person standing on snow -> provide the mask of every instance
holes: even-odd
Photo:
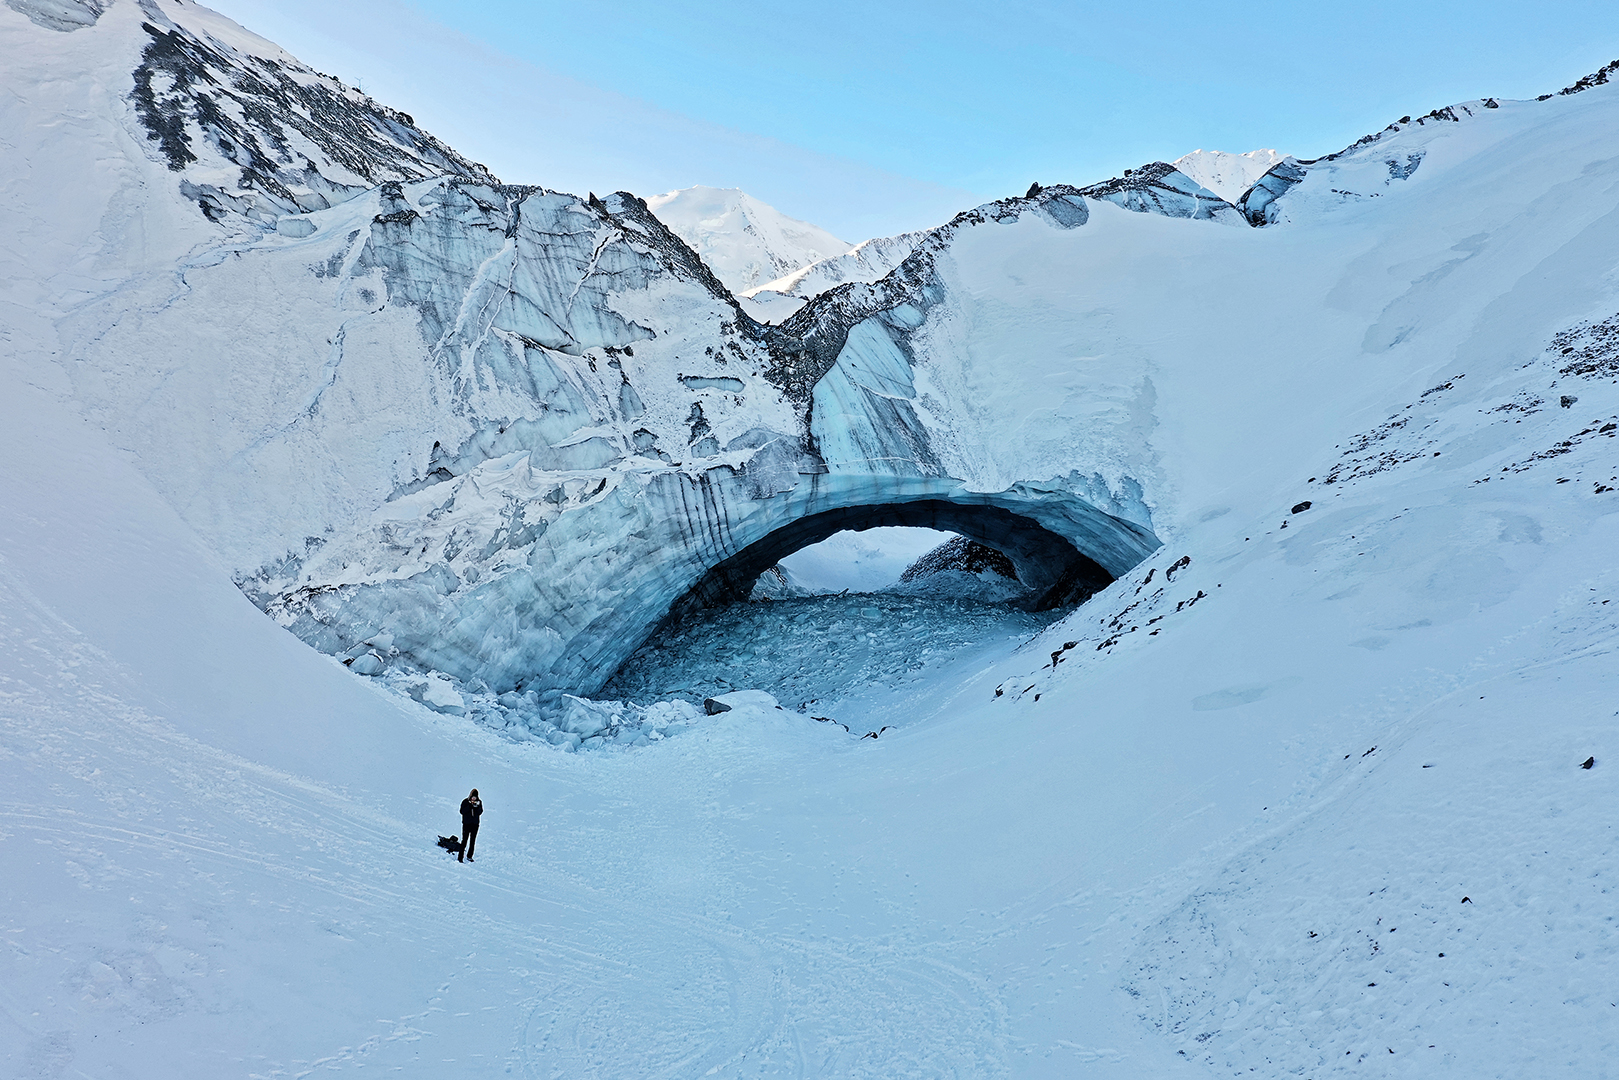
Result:
[[[477,789],[473,788],[467,798],[462,801],[460,809],[463,824],[462,849],[458,856],[458,861],[473,861],[473,853],[483,807]]]

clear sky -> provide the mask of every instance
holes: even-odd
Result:
[[[490,0],[212,0],[212,5],[308,61],[415,115],[424,126],[506,179],[573,191],[626,189],[644,195],[696,184],[739,188],[851,241],[934,224],[962,208],[1025,189],[1030,181],[1087,183],[1198,148],[1244,151],[1264,146],[1308,158],[1336,150],[1403,115],[1483,96],[1526,97],[1556,89],[1619,57],[1619,2],[1590,0],[1508,4],[1491,0],[1334,3],[1054,3],[1043,0],[794,3]]]

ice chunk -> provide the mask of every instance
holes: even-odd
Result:
[[[436,675],[417,678],[405,686],[408,694],[417,701],[437,711],[457,715],[463,715],[465,711],[465,700],[448,678]]]
[[[380,674],[385,669],[385,663],[375,652],[367,651],[354,659],[347,665],[357,674],[372,676]]]

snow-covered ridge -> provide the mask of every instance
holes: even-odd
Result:
[[[1153,213],[1169,217],[1190,218],[1232,225],[1242,224],[1242,219],[1231,203],[1168,163],[1155,162],[1135,169],[1125,171],[1124,175],[1078,189],[1081,195],[1109,201],[1134,212]]]
[[[1273,149],[1261,149],[1240,154],[1199,149],[1178,158],[1171,163],[1175,169],[1234,205],[1256,181],[1286,156]]]
[[[135,0],[146,20],[140,25],[146,39],[129,99],[153,149],[172,172],[182,174],[182,189],[215,221],[229,214],[271,227],[279,216],[323,209],[381,184],[450,174],[492,184],[499,181],[482,166],[469,161],[415,125],[412,116],[383,105],[337,79],[312,70],[278,48],[188,0],[177,3]]]
[[[1234,224],[1236,219],[1219,206],[1220,201],[1238,209],[1250,225],[1261,226],[1281,219],[1275,200],[1305,176],[1309,166],[1338,159],[1379,142],[1413,124],[1420,128],[1433,121],[1456,122],[1480,109],[1497,109],[1501,103],[1491,97],[1435,109],[1421,118],[1407,116],[1333,154],[1303,162],[1270,148],[1241,153],[1197,149],[1169,163],[1151,163],[1114,178],[1077,189],[1086,196],[1106,198],[1130,210],[1214,219]],[[794,314],[806,300],[845,282],[876,282],[914,251],[928,230],[866,241],[847,253],[827,258],[742,293],[746,310],[763,321],[780,322]],[[1540,95],[1536,100],[1542,102],[1606,84],[1619,65],[1618,60],[1553,94]],[[1421,156],[1390,165],[1392,179],[1407,179]]]
[[[696,186],[646,198],[647,207],[694,250],[733,293],[742,294],[820,260],[849,252],[851,245],[815,225],[794,219],[740,190]]]
[[[761,321],[782,323],[794,316],[812,299],[844,284],[873,284],[888,276],[941,229],[948,233],[963,220],[959,217],[941,227],[865,241],[846,253],[818,261],[746,292],[739,297],[745,310]],[[1134,211],[1238,224],[1242,221],[1230,199],[1221,196],[1169,163],[1154,163],[1082,189],[1067,185],[1036,186],[1025,199],[1044,191],[1073,194],[1082,203],[1085,197],[1102,199]],[[994,213],[1013,213],[1014,200],[1001,200],[989,206],[1003,208]]]
[[[846,282],[874,282],[885,276],[912,253],[926,235],[926,231],[917,231],[890,237],[875,238],[863,242],[844,254],[818,261],[746,292],[740,298],[748,311],[761,321],[779,322],[792,315],[808,300],[819,294]]]

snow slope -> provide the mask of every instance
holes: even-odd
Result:
[[[739,190],[696,186],[649,197],[647,207],[702,258],[714,273],[734,293],[741,294],[822,259],[844,254],[852,246],[814,225],[790,217]]]
[[[1037,639],[990,646],[931,678],[844,691],[838,726],[756,700],[634,747],[570,755],[389,694],[275,626],[234,587],[235,564],[167,488],[191,460],[120,425],[117,412],[223,421],[258,399],[222,388],[204,410],[174,377],[131,399],[87,384],[81,332],[129,282],[221,241],[131,120],[125,82],[46,78],[111,62],[101,51],[140,39],[136,5],[119,0],[80,30],[52,31],[1,7],[8,81],[6,174],[0,416],[9,437],[0,513],[0,1055],[5,1075],[248,1076],[391,1069],[412,1076],[1440,1076],[1611,1076],[1619,1037],[1619,940],[1613,921],[1619,534],[1619,186],[1609,165],[1619,97],[1607,84],[1540,102],[1473,103],[1387,132],[1275,184],[1258,229],[1136,211],[1155,201],[1197,211],[1203,200],[1122,187],[1071,228],[1016,202],[962,221],[927,252],[936,299],[909,339],[918,410],[954,410],[937,456],[975,478],[1080,453],[1131,464],[1165,546]],[[430,845],[473,784],[489,806],[476,864],[456,866]]]
[[[1271,149],[1262,149],[1240,154],[1198,149],[1179,158],[1172,163],[1176,169],[1233,205],[1262,176],[1287,156]]]

